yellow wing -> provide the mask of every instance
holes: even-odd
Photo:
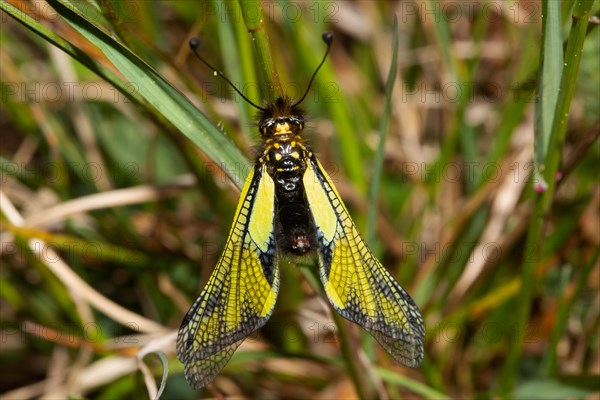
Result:
[[[205,288],[186,315],[178,332],[176,351],[178,357],[185,366],[185,376],[191,386],[198,389],[211,382],[221,370],[244,339],[265,324],[273,311],[279,287],[279,274],[274,232],[274,183],[264,166],[256,166],[250,174],[245,183],[225,248]]]
[[[331,181],[317,159],[313,156],[307,160],[307,167],[303,180],[305,191],[317,230],[318,252],[321,279],[328,297],[337,312],[345,318],[362,326],[400,363],[407,366],[415,367],[419,365],[423,357],[424,323],[417,307],[412,299],[373,255],[359,234]]]

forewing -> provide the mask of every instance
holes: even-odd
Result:
[[[250,174],[245,183],[225,248],[207,284],[186,315],[178,332],[176,351],[178,357],[184,365],[186,378],[192,387],[198,389],[211,382],[229,360],[236,349],[247,336],[264,325],[272,313],[279,288],[279,275],[273,224],[275,202],[273,181],[266,171],[264,166],[256,166]]]
[[[417,307],[412,299],[373,255],[360,236],[356,228],[331,181],[317,159],[313,155],[307,162],[307,167],[303,180],[307,198],[317,230],[318,252],[321,279],[328,297],[337,312],[345,318],[362,326],[401,364],[413,367],[419,366],[423,356],[424,323]]]

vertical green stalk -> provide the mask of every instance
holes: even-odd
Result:
[[[239,8],[237,2],[226,2],[221,6],[232,9],[224,13],[225,19],[222,23],[218,24],[219,36],[221,47],[222,56],[227,70],[227,75],[239,90],[247,96],[250,94],[245,90],[243,69],[247,64],[251,65],[252,57],[246,58],[240,52],[240,46],[239,41],[235,34],[234,29],[235,22],[229,15],[239,16]],[[246,138],[251,140],[252,136],[250,118],[251,112],[249,104],[235,93],[232,98],[238,111],[239,125]],[[213,6],[216,10],[220,5],[219,1],[213,0]]]
[[[561,31],[560,2],[550,2],[546,7],[544,15],[546,16],[542,28],[542,35],[543,39],[541,52],[542,64],[541,78],[538,85],[538,106],[535,111],[535,131],[536,137],[534,142],[535,148],[535,162],[534,177],[538,186],[546,188],[547,184],[542,173],[543,167],[547,157],[552,129],[553,120],[560,89],[560,79],[562,72],[563,55]]]
[[[550,140],[551,147],[549,151],[545,168],[544,174],[549,186],[548,191],[544,193],[547,204],[553,194],[556,181],[555,178],[561,158],[565,138],[570,106],[576,86],[583,45],[586,35],[587,28],[592,7],[594,0],[580,0],[576,2],[573,14],[574,19],[570,34],[565,56],[565,60],[562,78],[560,88],[560,95],[557,102]]]
[[[247,86],[244,86],[246,96],[260,105],[259,97],[260,93],[261,82],[257,81],[255,66],[253,60],[252,48],[248,39],[248,33],[243,22],[236,19],[230,19],[230,24],[233,29],[237,45],[236,53],[240,65],[241,73],[240,80]],[[250,128],[252,119],[250,117],[247,122],[240,120],[240,126],[248,124],[242,127],[248,139],[254,139],[256,136],[254,130]],[[241,102],[239,107],[245,109],[245,115],[252,116],[258,111],[251,105],[246,102]],[[234,1],[230,3],[233,10],[233,15],[241,15],[241,10],[238,2]]]
[[[579,65],[589,17],[594,0],[581,0],[576,2],[573,13],[574,20],[569,37],[562,74],[560,81],[560,89],[552,124],[552,130],[549,137],[548,152],[545,162],[538,165],[548,187],[541,193],[537,193],[534,200],[534,211],[526,241],[522,270],[521,289],[517,301],[517,338],[511,347],[500,377],[499,388],[503,394],[510,393],[514,386],[518,371],[518,362],[522,352],[524,335],[531,308],[531,303],[534,290],[535,278],[535,269],[540,253],[540,241],[544,222],[544,218],[550,207],[555,189],[556,177],[563,149],[568,119],[568,114],[575,87]],[[543,23],[548,24],[554,20],[554,29],[560,29],[560,20],[559,3],[552,0],[545,0],[543,4],[544,9]],[[543,56],[549,50],[546,43]],[[544,102],[545,98],[541,98],[538,107]],[[549,34],[545,31],[544,39]],[[555,25],[558,18],[559,24]],[[542,79],[548,76],[542,75]]]
[[[386,93],[384,109],[379,128],[379,135],[380,139],[373,163],[373,167],[372,180],[368,197],[369,206],[367,219],[366,236],[367,242],[371,244],[375,241],[375,229],[377,213],[378,194],[379,190],[384,158],[384,151],[391,109],[391,99],[397,74],[398,36],[398,28],[397,15],[395,15],[393,28],[392,57],[388,79],[386,86]]]
[[[283,96],[283,89],[280,82],[278,74],[271,55],[268,35],[265,28],[263,17],[262,7],[259,0],[238,0],[246,26],[251,35],[257,51],[262,69],[264,81],[271,89],[269,95],[275,97],[279,97]]]

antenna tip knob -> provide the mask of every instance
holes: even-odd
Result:
[[[198,48],[200,44],[200,42],[199,38],[195,37],[193,37],[189,40],[189,44],[190,48],[194,50]]]
[[[329,31],[325,32],[324,32],[322,36],[323,41],[328,45],[329,45],[333,42],[333,38],[334,38],[333,32]]]

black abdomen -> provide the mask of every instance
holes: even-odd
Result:
[[[313,250],[315,241],[315,230],[307,203],[302,179],[305,169],[303,161],[287,157],[275,163],[272,176],[275,184],[276,208],[276,221],[278,233],[278,248],[285,253],[301,256],[306,254]],[[276,168],[286,166],[286,168]]]

